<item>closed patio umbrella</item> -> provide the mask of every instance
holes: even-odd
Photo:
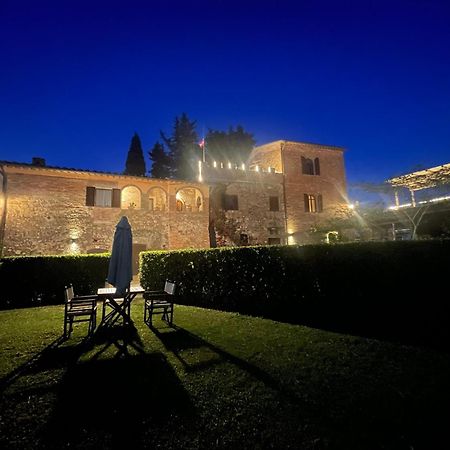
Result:
[[[123,295],[129,287],[132,279],[132,236],[131,227],[126,216],[123,216],[116,226],[107,279],[108,283],[116,287],[116,295]]]

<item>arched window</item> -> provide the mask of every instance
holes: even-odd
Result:
[[[320,175],[320,165],[319,158],[317,157],[313,160],[309,158],[306,158],[302,156],[301,159],[302,168],[302,172],[303,174],[312,175]]]
[[[203,195],[198,189],[194,188],[184,188],[179,190],[176,194],[176,206],[177,211],[196,212],[202,212],[204,207]]]
[[[123,188],[121,194],[121,209],[141,209],[141,191],[137,187],[133,186],[128,186]]]
[[[167,197],[166,192],[162,188],[156,187],[150,189],[148,194],[149,206],[149,210],[154,211],[166,211]]]
[[[314,165],[312,160],[308,158],[302,157],[301,158],[302,168],[302,172],[303,174],[314,175]]]

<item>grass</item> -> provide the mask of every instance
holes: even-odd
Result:
[[[0,448],[124,448],[193,448],[400,449],[441,448],[439,442],[450,422],[449,403],[450,362],[448,354],[422,348],[416,348],[228,313],[177,305],[175,312],[175,328],[169,328],[157,318],[156,329],[150,330],[142,321],[142,300],[135,300],[132,310],[135,328],[116,327],[104,333],[98,332],[92,341],[83,340],[86,324],[75,325],[75,332],[68,341],[61,342],[63,307],[44,307],[0,312],[0,366],[1,388],[0,413]]]

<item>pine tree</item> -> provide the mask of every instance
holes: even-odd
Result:
[[[206,137],[207,158],[209,162],[216,161],[225,163],[230,162],[238,164],[246,163],[249,156],[256,142],[254,139],[253,134],[246,132],[242,126],[238,125],[235,130],[231,125],[227,131],[228,132],[210,129]]]
[[[197,172],[197,166],[198,162],[201,158],[201,150],[198,144],[198,136],[196,132],[196,122],[189,119],[186,113],[182,113],[181,117],[176,117],[175,120],[172,135],[168,137],[161,130],[161,136],[164,142],[167,146],[169,150],[170,166],[171,177],[179,179],[194,179]]]
[[[152,149],[149,153],[150,158],[152,162],[152,167],[150,171],[152,177],[157,178],[170,178],[170,159],[166,152],[163,143],[162,145],[159,141],[155,143]]]
[[[126,167],[124,173],[126,175],[141,176],[145,176],[146,172],[146,168],[141,142],[139,137],[136,131],[132,138],[126,162]]]

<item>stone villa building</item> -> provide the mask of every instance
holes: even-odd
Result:
[[[339,147],[288,141],[277,141],[254,148],[247,165],[238,167],[229,163],[215,163],[209,166],[199,162],[198,181],[193,181],[139,177],[47,166],[42,158],[33,158],[32,164],[0,161],[0,179],[2,188],[0,199],[0,244],[3,256],[105,252],[110,250],[116,224],[122,215],[126,215],[131,223],[135,253],[147,249],[207,248],[211,246],[225,245],[291,244],[307,242],[309,231],[345,205],[347,197],[343,153],[343,149]]]

